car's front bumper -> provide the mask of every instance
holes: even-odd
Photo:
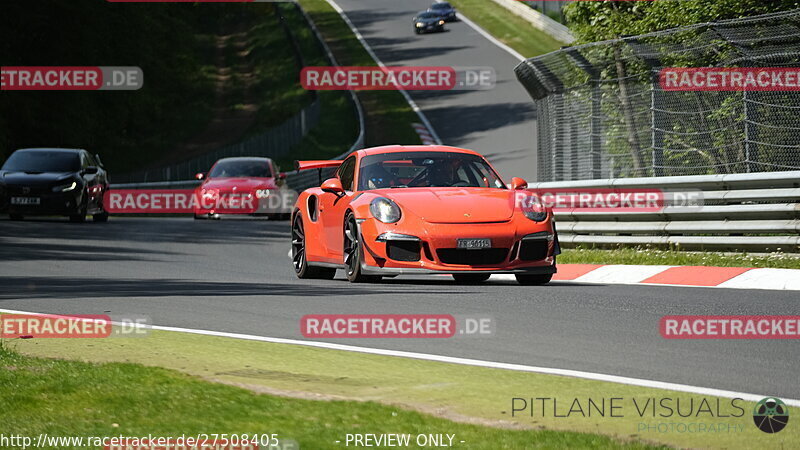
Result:
[[[408,274],[473,272],[492,273],[555,273],[555,256],[558,252],[557,241],[552,223],[549,219],[544,222],[533,222],[526,219],[498,223],[442,224],[426,223],[422,226],[406,226],[395,224],[385,224],[373,219],[359,220],[359,227],[365,249],[361,270],[366,274]],[[490,239],[492,248],[471,250],[457,248],[458,239],[464,238]],[[397,246],[401,247],[402,253],[397,251]]]
[[[0,201],[0,210],[11,214],[28,215],[67,215],[77,213],[81,204],[81,197],[80,192],[74,192],[54,193],[50,192],[44,193],[17,194],[11,193],[6,193]],[[11,204],[11,197],[30,198],[39,198],[39,204]]]
[[[439,31],[443,30],[444,29],[444,25],[434,24],[429,24],[431,25],[426,25],[422,27],[417,27],[417,29],[424,32]]]

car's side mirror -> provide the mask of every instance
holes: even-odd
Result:
[[[518,177],[513,177],[511,180],[511,189],[514,190],[526,189],[528,186],[527,182],[523,179]]]
[[[323,192],[332,193],[338,196],[344,195],[344,190],[340,180],[337,178],[332,178],[327,180],[322,183],[321,188]]]
[[[84,167],[83,172],[85,174],[97,174],[99,169],[95,166],[89,166],[85,168]]]
[[[205,173],[200,172],[195,175],[195,179],[197,180],[201,180],[205,179],[206,175]]]
[[[286,173],[282,172],[279,172],[281,173],[278,173],[277,178],[279,180],[285,180],[287,176],[286,177]]]

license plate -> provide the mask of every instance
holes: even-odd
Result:
[[[13,205],[40,205],[41,198],[37,197],[11,197],[10,202]]]
[[[481,238],[477,239],[457,239],[457,248],[462,249],[478,249],[491,248],[491,239],[487,238]]]

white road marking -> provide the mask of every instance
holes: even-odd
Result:
[[[575,279],[574,281],[581,282],[589,282],[602,283],[606,282],[618,284],[625,284],[638,283],[675,266],[659,265],[633,265],[629,266],[623,265],[605,265],[589,272]]]
[[[386,66],[372,49],[363,36],[349,19],[343,9],[333,0],[326,0],[329,5],[337,12],[346,23],[365,49],[370,55],[379,67],[385,68]],[[432,125],[424,113],[406,91],[402,89],[398,89],[426,127],[427,127],[437,144],[441,145],[442,142]]]
[[[752,289],[756,288],[761,289],[790,290],[800,290],[800,270],[794,269],[762,268],[756,268],[743,273],[718,285],[718,287]]]
[[[746,393],[658,381],[604,374],[574,370],[541,367],[438,355],[394,350],[382,349],[313,341],[267,337],[243,334],[152,325],[150,329],[185,333],[272,343],[295,345],[368,354],[399,357],[479,367],[563,376],[636,386],[727,398],[741,398],[747,401],[757,402],[773,394],[758,394]],[[57,314],[52,314],[0,309],[1,313],[53,316]],[[800,399],[789,399],[780,397],[786,404],[795,407],[800,407]]]

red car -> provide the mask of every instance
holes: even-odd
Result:
[[[338,167],[336,176],[300,194],[292,214],[292,260],[298,278],[332,279],[337,269],[344,269],[350,282],[377,281],[382,277],[403,274],[451,274],[457,282],[479,283],[498,273],[514,274],[521,284],[545,284],[556,271],[555,257],[559,252],[551,211],[543,207],[537,198],[526,191],[527,183],[518,177],[513,179],[509,189],[490,164],[479,154],[470,150],[441,146],[387,146],[356,151],[342,161],[313,161],[297,162],[298,170]]]
[[[272,219],[288,219],[292,205],[296,199],[292,192],[285,188],[283,181],[285,174],[279,173],[270,158],[252,157],[233,157],[218,160],[212,167],[208,174],[198,173],[195,177],[203,182],[195,190],[196,205],[195,210],[195,219],[206,218],[219,218],[219,214],[238,214],[265,215]]]

